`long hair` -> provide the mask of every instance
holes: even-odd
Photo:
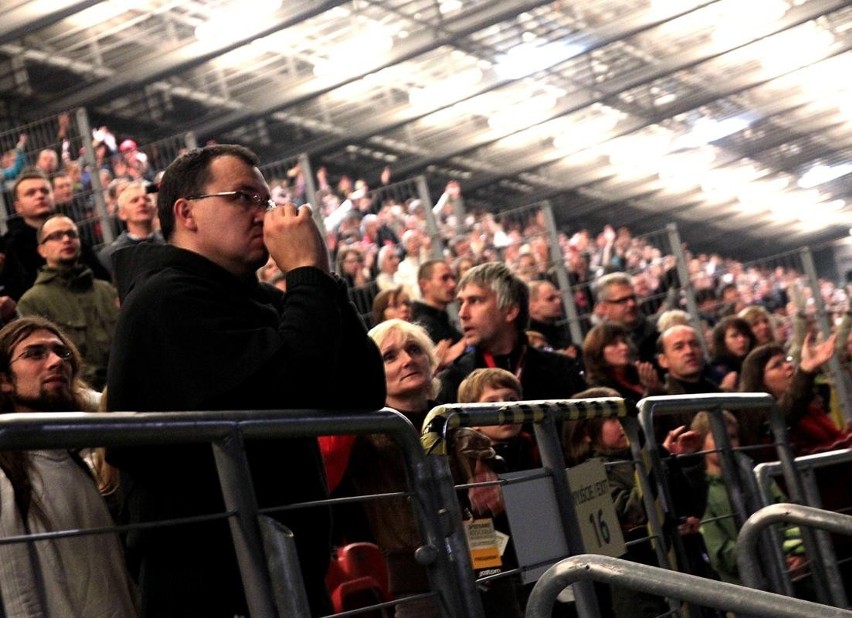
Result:
[[[712,350],[714,359],[730,358],[734,360],[734,356],[728,349],[725,342],[726,334],[729,330],[736,330],[745,336],[750,341],[748,351],[750,352],[756,346],[756,339],[749,324],[745,319],[734,316],[727,316],[720,321],[714,328],[712,332]]]
[[[742,364],[740,376],[740,391],[745,392],[766,392],[767,390],[764,378],[764,374],[766,366],[773,357],[780,355],[785,355],[784,349],[780,344],[774,343],[769,343],[757,347],[748,354]]]
[[[593,455],[595,445],[600,439],[605,418],[588,418],[578,421],[568,421],[564,422],[562,438],[563,450],[567,466],[573,466],[582,463]],[[572,395],[572,399],[584,399],[614,397],[620,397],[619,391],[608,387],[593,387]]]
[[[593,327],[586,336],[583,343],[583,357],[587,382],[591,384],[596,384],[609,381],[613,370],[606,362],[604,358],[604,348],[620,339],[624,340],[629,345],[629,338],[627,329],[620,324],[613,322],[604,322]]]
[[[46,330],[57,336],[72,353],[69,361],[72,368],[71,390],[75,408],[81,410],[87,407],[84,395],[86,386],[79,376],[82,360],[76,346],[52,321],[39,317],[24,317],[10,323],[0,330],[0,371],[7,380],[13,380],[10,367],[14,350],[19,343],[37,330]],[[25,521],[33,503],[32,494],[32,485],[30,477],[30,459],[25,451],[0,451],[0,467],[7,477],[12,487],[16,505]],[[0,391],[0,413],[10,413],[15,411],[14,396]]]

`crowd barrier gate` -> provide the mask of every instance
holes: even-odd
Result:
[[[411,422],[395,411],[386,409],[378,411],[344,411],[335,413],[311,410],[133,413],[91,413],[9,414],[0,416],[0,450],[10,450],[134,446],[153,444],[212,443],[227,511],[219,516],[228,518],[251,615],[305,618],[307,602],[300,572],[294,561],[294,549],[286,538],[272,532],[267,510],[258,511],[242,439],[271,439],[328,435],[386,433],[399,443],[404,458],[407,478],[424,544],[418,552],[429,575],[431,589],[450,618],[473,618],[483,616],[473,577],[466,541],[460,527],[461,517],[448,472],[439,458],[426,457]],[[286,578],[287,592],[272,585],[271,570]],[[79,534],[83,531],[64,531],[37,536],[43,538]],[[263,537],[274,536],[274,544],[264,544]],[[195,517],[168,523],[189,523]],[[454,499],[441,503],[441,499],[449,494]],[[137,526],[123,526],[123,531]]]
[[[564,560],[551,568],[540,578],[528,600],[526,618],[550,618],[555,599],[566,586],[582,581],[595,581],[613,584],[649,593],[675,598],[699,605],[746,614],[762,618],[801,618],[805,616],[818,616],[822,618],[852,618],[852,611],[826,606],[811,602],[704,578],[604,556],[592,555],[579,555]]]
[[[653,499],[656,491],[648,481],[648,470],[645,466],[646,458],[641,452],[638,421],[629,414],[624,400],[619,398],[589,399],[441,405],[433,409],[424,423],[424,444],[429,452],[443,454],[446,431],[458,428],[509,423],[518,424],[532,424],[541,457],[542,466],[550,475],[567,547],[571,556],[584,553],[579,522],[572,495],[572,490],[565,468],[565,461],[557,424],[594,418],[620,418],[629,439],[648,521],[650,538],[660,565],[666,569],[670,566],[659,508]],[[580,595],[577,599],[579,614],[587,618],[599,617],[599,608],[591,590],[590,595]],[[669,599],[672,612],[679,608],[678,601]],[[580,582],[580,586],[592,585]]]
[[[852,463],[852,448],[798,457],[794,459],[794,464],[802,483],[806,506],[823,509],[822,500],[815,476],[815,469]],[[845,608],[848,604],[848,598],[841,578],[837,571],[838,563],[830,537],[821,530],[815,533],[820,553],[820,567],[826,571],[833,605]],[[772,504],[772,494],[771,490],[772,478],[782,474],[780,462],[763,462],[754,467],[754,476],[764,504],[768,506]]]
[[[640,424],[649,440],[648,450],[665,511],[674,516],[674,502],[667,484],[661,456],[655,435],[655,419],[663,416],[704,411],[709,413],[710,426],[721,461],[724,479],[732,509],[735,525],[739,529],[752,512],[746,501],[747,489],[742,486],[742,476],[727,431],[727,425],[722,414],[723,410],[728,409],[761,411],[776,405],[774,399],[766,393],[714,393],[712,394],[657,396],[648,397],[638,402]],[[782,574],[784,563],[780,559],[780,553],[774,549],[772,543],[761,543],[761,553],[769,570],[768,575],[773,589],[777,592],[793,592],[783,584],[785,580]],[[786,440],[786,433],[783,441],[776,444],[777,449],[782,450]],[[675,550],[681,555],[682,549],[676,537]]]
[[[766,527],[776,523],[789,523],[823,530],[845,535],[852,535],[852,516],[790,503],[778,503],[760,509],[749,518],[740,531],[736,547],[739,572],[747,585],[754,586],[759,580],[759,566],[755,559],[753,550],[762,530]],[[845,597],[837,607],[848,608]]]

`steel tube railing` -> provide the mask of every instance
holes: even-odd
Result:
[[[428,554],[434,558],[426,564],[432,590],[438,594],[447,615],[456,618],[466,618],[483,615],[459,518],[452,518],[454,502],[449,505],[440,505],[431,464],[420,446],[417,433],[405,417],[389,409],[330,412],[311,410],[203,411],[143,413],[122,412],[106,413],[9,414],[0,416],[0,450],[137,446],[148,444],[225,443],[238,434],[244,439],[272,439],[329,435],[385,433],[397,442],[404,457],[408,482],[418,506],[415,510]],[[243,540],[236,540],[244,555],[240,563],[244,577],[254,577],[266,559],[258,551],[262,544],[257,526],[239,527]],[[223,489],[232,495],[225,501],[250,511],[251,496],[235,496],[232,488],[241,483],[239,474],[234,471],[243,465],[230,463],[219,468]],[[245,590],[251,608],[272,608],[274,603],[268,588],[253,585]],[[220,462],[235,457],[245,461],[245,452],[238,449],[228,454],[221,450]],[[300,577],[296,565],[288,564],[292,577]],[[276,615],[263,612],[256,615]]]
[[[819,616],[823,618],[852,618],[852,611],[818,604],[771,593],[609,557],[587,554],[568,558],[553,566],[539,579],[528,600],[525,618],[550,618],[555,600],[565,587],[579,581],[594,581],[617,585],[652,594],[676,598],[699,605],[765,618],[801,618],[805,616]]]
[[[753,551],[763,529],[775,523],[789,523],[804,527],[809,527],[845,535],[852,535],[852,516],[790,503],[778,503],[763,508],[752,515],[740,531],[736,546],[739,575],[748,586],[759,579],[760,568]]]

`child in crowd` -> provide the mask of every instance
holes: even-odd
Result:
[[[635,562],[657,566],[657,558],[647,531],[648,520],[639,487],[635,480],[635,470],[628,438],[619,418],[591,418],[566,426],[565,447],[569,461],[578,464],[594,457],[601,459],[605,464],[612,498],[625,540],[629,544],[625,558]],[[703,483],[700,457],[669,458],[668,474],[670,486],[678,486],[683,490],[672,492],[682,497],[695,497],[693,501],[683,499],[677,514],[701,513],[704,509],[688,502],[701,502]],[[661,597],[612,586],[612,615],[622,618],[652,618],[668,611],[668,605]],[[686,455],[699,450],[695,434],[680,427],[669,433],[664,446],[668,451],[678,455]],[[576,394],[575,398],[580,399],[619,396],[618,392],[611,388],[597,387]]]
[[[468,483],[497,481],[497,472],[509,472],[535,468],[541,464],[532,438],[519,423],[473,427],[471,431],[458,430],[454,438],[454,452],[458,474]],[[473,371],[459,386],[458,403],[512,402],[522,400],[521,382],[511,372],[497,368],[484,368]],[[470,488],[463,502],[474,518],[491,517],[495,528],[499,533],[509,536],[502,558],[502,570],[517,568],[517,563],[500,485],[484,485]],[[522,616],[522,600],[529,592],[518,589],[513,580],[497,579],[482,586],[482,599],[486,615],[504,617]]]
[[[708,451],[704,457],[708,487],[708,498],[700,529],[713,567],[723,581],[736,584],[742,584],[738,574],[736,555],[736,545],[738,533],[722,471],[721,462],[710,427],[710,421],[708,412],[699,412],[693,420],[691,427],[701,438],[703,445],[701,450]],[[795,572],[801,570],[805,562],[804,549],[797,527],[787,527],[783,546],[788,569]],[[729,412],[724,412],[729,439],[733,447],[739,447],[737,418]],[[773,493],[776,503],[787,500],[779,488],[773,484]],[[738,457],[744,460],[750,470],[752,463],[744,453],[737,453]]]

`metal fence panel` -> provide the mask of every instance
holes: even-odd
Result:
[[[526,618],[550,618],[555,599],[566,586],[585,580],[604,582],[650,593],[672,597],[701,605],[763,618],[800,618],[804,616],[819,616],[823,618],[852,618],[852,611],[818,604],[736,585],[704,579],[694,576],[604,556],[582,555],[566,559],[548,570],[536,585],[529,599],[526,614]]]
[[[216,412],[6,414],[0,418],[0,449],[84,448],[96,444],[102,446],[136,446],[151,444],[212,443],[216,451],[221,485],[228,507],[236,512],[216,515],[236,518],[232,525],[247,597],[253,615],[272,616],[275,600],[270,586],[264,583],[269,577],[269,567],[260,550],[263,544],[251,493],[251,484],[244,473],[248,470],[242,440],[275,439],[307,436],[386,433],[400,445],[409,486],[424,544],[421,548],[431,587],[449,617],[462,618],[482,616],[463,533],[460,526],[461,518],[448,475],[442,478],[435,473],[435,459],[426,457],[418,440],[418,435],[406,418],[392,410],[341,412],[294,410],[252,410]],[[288,570],[288,581],[302,582],[298,567],[287,554],[278,557],[278,566]],[[453,496],[453,500],[445,505],[441,497]],[[309,505],[287,505],[291,509]],[[274,545],[266,544],[267,552]]]

